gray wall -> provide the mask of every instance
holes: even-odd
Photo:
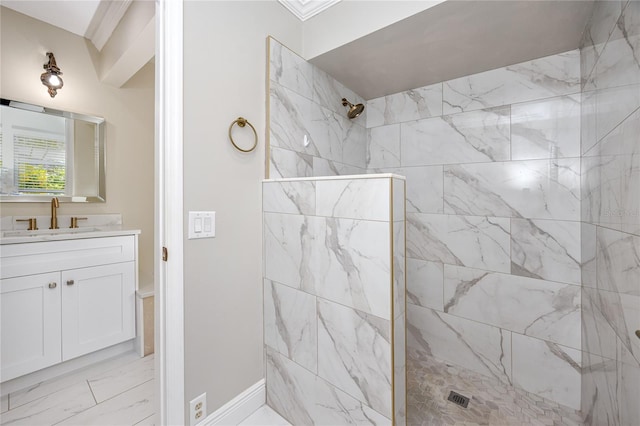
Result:
[[[215,210],[217,218],[215,239],[185,240],[184,248],[185,330],[185,403],[206,391],[208,412],[212,412],[264,377],[262,322],[262,246],[260,181],[265,177],[265,143],[267,36],[271,35],[297,47],[301,39],[301,23],[276,1],[186,1],[184,7],[184,191],[185,227],[188,210]],[[256,128],[260,140],[254,152],[247,154],[235,150],[226,136],[230,125],[239,115],[247,118]],[[254,142],[249,127],[236,132],[238,144]]]

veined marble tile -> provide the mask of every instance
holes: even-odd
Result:
[[[533,160],[478,164],[452,165],[444,167],[444,197],[445,213],[564,220],[580,221],[580,159],[559,159],[557,160]]]
[[[295,120],[303,120],[309,133],[311,142],[308,149],[315,147],[315,155],[333,161],[343,162],[344,149],[346,140],[346,133],[347,129],[350,125],[345,118],[334,112],[315,103],[311,103],[309,107],[309,115],[304,117],[295,118]],[[306,142],[302,139],[302,145]]]
[[[504,218],[407,213],[407,255],[413,258],[504,272],[510,272],[510,229],[509,220]]]
[[[315,157],[297,152],[271,146],[269,150],[270,159],[269,168],[269,178],[273,179],[301,177],[309,177],[314,176],[313,162]]]
[[[638,404],[638,395],[640,392],[640,366],[637,361],[626,348],[623,344],[618,344],[618,371],[617,384],[618,382],[617,396],[621,425],[632,425],[639,424],[640,420],[640,404]]]
[[[151,380],[109,400],[95,406],[60,423],[60,425],[70,425],[85,426],[89,424],[94,425],[115,425],[134,424],[154,414],[154,402],[155,380]]]
[[[404,314],[395,318],[392,325],[394,327],[393,342],[393,351],[394,373],[393,380],[395,424],[399,426],[406,424],[407,410],[407,396],[408,392],[407,385],[406,342],[406,315]]]
[[[623,121],[614,129],[603,138],[591,149],[584,154],[586,156],[602,156],[625,155],[636,155],[640,154],[640,144],[638,144],[637,135],[640,134],[640,107]],[[591,116],[585,119],[591,119]]]
[[[511,273],[517,275],[581,285],[581,229],[580,222],[522,219],[511,219]]]
[[[391,290],[391,235],[389,223],[373,221],[325,218],[308,218],[309,245],[305,247],[305,255],[300,266],[295,269],[302,271],[302,289],[307,292],[344,305],[390,320]],[[291,234],[292,238],[300,240],[300,232],[296,235]]]
[[[640,235],[640,156],[634,155],[616,156],[586,157],[582,159],[582,191],[583,195],[582,210],[583,219],[605,226],[625,232]]]
[[[312,176],[336,176],[353,175],[366,174],[366,170],[361,168],[337,162],[331,161],[317,157],[313,157],[313,167]]]
[[[267,347],[266,354],[266,364],[267,404],[275,410],[292,424],[297,425],[324,424],[328,425],[359,424],[391,425],[391,421],[365,404],[335,387]]]
[[[580,410],[581,362],[581,351],[553,343],[513,333],[512,337],[513,351],[513,384],[527,391],[559,403],[577,410]]]
[[[376,172],[385,173],[395,173],[406,177],[406,206],[407,212],[420,213],[443,213],[443,166],[420,166],[418,167],[390,168],[384,169],[376,169]]]
[[[135,423],[135,426],[159,426],[160,424],[159,419],[159,415],[155,414],[154,414],[150,416],[137,423]]]
[[[466,368],[477,373],[496,378],[505,383],[511,383],[511,332],[494,327],[413,305],[408,303],[407,328],[408,332],[407,341],[407,349],[414,355],[425,354]]]
[[[595,130],[595,142],[599,141],[619,125],[640,106],[640,84],[626,86],[600,89],[595,92]],[[594,141],[587,141],[587,145],[593,145]]]
[[[154,365],[154,355],[146,356],[123,366],[88,378],[88,382],[94,397],[97,403],[101,403],[139,385],[148,381],[154,379],[155,370]]]
[[[91,365],[89,368],[82,368],[71,373],[42,382],[15,392],[11,392],[11,409],[15,408],[30,402],[54,393],[58,391],[77,384],[86,382],[90,375],[98,375],[114,369],[120,368],[139,359],[137,354],[131,353]]]
[[[310,267],[310,257],[314,248],[316,239],[321,235],[314,232],[317,228],[317,218],[297,215],[269,213],[264,213],[264,241],[265,263],[265,277],[274,281],[299,289],[303,280],[312,274]]]
[[[576,93],[580,91],[580,62],[578,49],[571,51],[530,61],[444,82],[443,91],[443,113],[448,114],[516,103]]]
[[[406,202],[406,179],[392,178],[393,192],[393,201],[392,199],[393,207],[392,218],[394,222],[406,220],[405,210]]]
[[[270,79],[282,86],[290,89],[301,95],[311,99],[313,92],[313,85],[312,78],[313,66],[298,55],[272,38],[269,39],[270,53]]]
[[[411,258],[407,258],[407,301],[415,305],[440,311],[443,311],[443,297],[444,265],[439,262],[432,262]]]
[[[282,181],[280,182],[263,182],[263,211],[268,212],[289,213],[294,214],[315,215],[316,205],[315,181]]]
[[[48,395],[3,413],[1,417],[2,425],[33,425],[56,424],[61,421],[84,411],[96,405],[94,398],[86,381],[82,381],[57,392],[52,393]]]
[[[602,88],[640,83],[640,4],[636,1],[629,2],[620,18],[615,25],[608,41],[602,50],[595,65],[595,74],[594,78],[596,87]]]
[[[311,128],[314,120],[318,120],[317,114],[312,115],[314,111],[319,108],[310,100],[290,90],[272,82],[270,88],[270,143],[271,147],[285,148],[294,151],[311,155],[319,155],[319,151],[313,138]]]
[[[583,34],[581,56],[583,82],[588,84],[596,61],[614,29],[624,7],[626,0],[594,2],[593,14]]]
[[[445,265],[444,274],[444,311],[450,314],[551,341],[578,349],[581,349],[580,332],[581,295],[579,286],[562,284],[558,283],[449,265]]]
[[[605,358],[582,351],[582,375],[581,398],[581,407],[586,425],[617,425],[621,424],[619,420],[618,401],[616,393],[617,391],[617,368],[615,360]]]
[[[389,321],[330,302],[318,299],[318,375],[345,392],[387,417],[392,417],[392,382],[393,367],[391,360],[391,325]]]
[[[616,347],[618,339],[616,332],[610,323],[602,309],[607,308],[606,299],[606,292],[603,301],[599,290],[591,288],[583,287],[582,290],[582,350],[600,356],[611,359],[616,359]]]
[[[400,124],[389,125],[372,128],[367,130],[368,136],[367,163],[367,168],[379,168],[400,167]]]
[[[581,93],[581,117],[580,121],[581,127],[581,155],[587,155],[586,153],[591,151],[598,141],[597,128],[597,104],[598,92],[594,91]],[[599,154],[591,154],[595,156]],[[597,150],[592,152],[597,152]]]
[[[8,395],[3,395],[0,400],[1,402],[0,409],[0,413],[4,413],[4,412],[8,411],[9,407]]]
[[[582,262],[581,271],[581,284],[584,286],[595,288],[597,279],[596,276],[596,226],[592,224],[584,222],[581,222],[581,235],[580,239],[581,243],[581,258]]]
[[[599,289],[640,296],[640,236],[623,233],[614,230],[598,227],[597,232],[597,252],[596,256],[597,272],[597,285]]]
[[[500,161],[510,159],[510,107],[505,107],[469,112],[403,123],[401,127],[401,166],[416,166]]]
[[[343,138],[344,141],[342,162],[364,169],[366,168],[367,145],[367,129],[358,122],[351,121],[347,123],[344,129],[345,131]]]
[[[593,299],[594,309],[598,309],[611,327],[613,328],[621,342],[639,363],[640,361],[640,340],[635,334],[640,318],[640,297],[631,295],[599,290]]]
[[[317,372],[317,342],[316,311],[316,297],[269,280],[264,280],[264,336],[265,344],[297,363],[313,372]]]
[[[322,216],[385,221],[391,221],[390,214],[390,191],[391,179],[387,178],[372,179],[321,180],[316,182],[316,207],[318,216]]]
[[[576,157],[580,156],[580,128],[581,104],[580,95],[576,94],[520,104],[511,105],[511,159],[517,160]]]
[[[313,101],[337,113],[342,114],[346,117],[347,109],[342,104],[342,98],[345,98],[353,104],[365,103],[364,99],[338,81],[328,74],[317,67],[313,66]],[[366,117],[367,111],[366,110],[356,119],[366,123]]]
[[[388,124],[393,124],[436,116],[442,115],[442,83],[436,84],[427,86],[367,101],[367,128],[371,128]]]

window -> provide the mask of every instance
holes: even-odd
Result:
[[[66,150],[64,140],[58,140],[51,138],[28,136],[15,132],[13,141],[14,153],[14,180],[18,193],[64,194],[66,183]]]
[[[68,120],[63,117],[49,116],[32,111],[10,108],[3,105],[1,110],[2,116],[2,125],[0,129],[0,181],[0,193],[9,195],[26,194],[34,195],[38,194],[65,195],[71,192],[71,181],[72,171],[68,159],[73,152],[73,129],[68,127],[72,120]],[[66,137],[70,137],[70,143],[65,142]]]

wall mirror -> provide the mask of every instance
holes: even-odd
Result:
[[[68,112],[6,99],[0,99],[0,202],[48,202],[54,196],[63,202],[104,202],[106,193],[105,182],[105,122],[103,118]]]

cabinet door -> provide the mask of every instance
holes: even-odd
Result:
[[[63,361],[128,340],[135,337],[135,262],[122,263],[65,271],[62,272],[62,353]]]
[[[61,361],[61,296],[60,273],[48,273],[0,280],[0,328],[1,366],[0,381],[5,381],[43,368],[52,365]]]

